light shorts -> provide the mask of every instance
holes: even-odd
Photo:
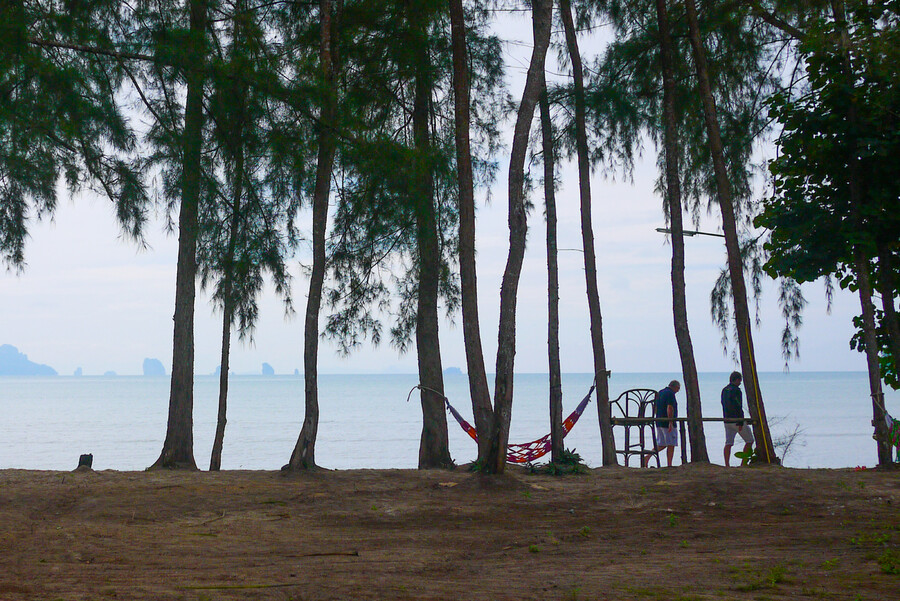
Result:
[[[726,423],[724,424],[726,435],[725,445],[729,446],[733,445],[737,434],[740,434],[741,437],[746,444],[753,444],[754,440],[751,425],[745,424],[739,431],[736,423]]]
[[[656,425],[656,445],[659,447],[678,446],[678,431],[677,427],[673,427],[671,431],[669,431],[667,426]]]

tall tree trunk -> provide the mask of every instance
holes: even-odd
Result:
[[[197,469],[193,454],[193,436],[194,314],[197,265],[196,254],[200,190],[203,113],[202,101],[204,76],[202,66],[205,62],[207,15],[207,2],[203,0],[190,0],[190,31],[198,53],[189,63],[195,67],[187,70],[187,85],[183,139],[182,196],[179,217],[179,240],[177,266],[173,345],[173,358],[167,431],[161,454],[152,467]]]
[[[230,346],[233,309],[233,302],[230,296],[230,282],[225,286],[228,288],[223,305],[222,337],[220,361],[219,388],[217,423],[211,455],[209,471],[220,471],[225,428],[227,423],[227,402],[230,355]]]
[[[440,266],[440,252],[434,195],[434,187],[431,163],[431,141],[429,121],[431,110],[432,77],[428,44],[423,42],[426,36],[424,20],[414,17],[410,20],[421,25],[422,40],[416,66],[413,114],[413,130],[419,165],[417,175],[416,198],[414,198],[419,278],[417,303],[416,342],[423,420],[418,465],[420,469],[452,467],[452,461],[450,456],[440,351],[438,303]]]
[[[609,373],[606,362],[597,278],[596,260],[592,222],[592,205],[590,183],[590,170],[586,131],[586,115],[582,64],[569,0],[560,0],[560,8],[572,70],[574,83],[576,146],[578,161],[581,220],[586,284],[590,321],[590,326],[602,451],[602,465],[607,466],[617,464],[615,444],[610,418],[609,389]]]
[[[225,429],[227,422],[227,402],[230,356],[231,331],[235,306],[234,291],[235,257],[242,219],[242,212],[245,154],[243,133],[246,123],[247,85],[239,79],[233,81],[233,92],[237,99],[237,114],[229,132],[229,144],[233,146],[229,149],[234,159],[232,178],[233,190],[230,225],[225,259],[222,338],[221,349],[217,425],[211,454],[209,471],[220,471]],[[246,17],[244,1],[236,3],[237,12],[242,14],[234,20],[234,44],[243,43],[243,21]]]
[[[233,297],[234,289],[234,268],[237,238],[240,234],[242,203],[242,192],[244,172],[244,157],[242,136],[243,114],[238,118],[236,142],[236,155],[234,179],[234,193],[224,276],[223,316],[217,425],[210,460],[210,471],[218,471],[221,466],[221,459],[227,416],[228,376],[230,359],[230,337],[233,320],[235,302]]]
[[[335,122],[337,110],[337,95],[335,71],[336,53],[334,46],[335,20],[340,14],[343,0],[338,0],[337,15],[333,15],[332,0],[320,0],[320,59],[323,78],[327,91],[321,112],[316,177],[313,199],[313,261],[305,317],[304,351],[305,412],[302,428],[288,464],[284,468],[290,470],[315,468],[315,447],[319,417],[317,370],[319,331],[319,320],[326,265],[326,241],[328,206],[333,166],[336,149]]]
[[[552,0],[533,0],[532,9],[534,44],[522,98],[518,110],[511,149],[508,183],[508,214],[510,249],[501,285],[499,326],[494,399],[494,411],[488,453],[485,464],[486,472],[501,474],[505,469],[513,393],[517,291],[524,257],[527,229],[527,214],[524,196],[524,168],[531,125],[541,89],[541,81],[549,41],[552,12]]]
[[[477,291],[475,239],[475,209],[473,173],[470,144],[470,84],[465,21],[462,0],[450,0],[455,130],[459,200],[459,254],[462,306],[462,318],[469,387],[478,439],[478,461],[484,463],[487,453],[493,415],[481,340]]]
[[[548,278],[548,352],[549,374],[549,402],[551,445],[551,461],[556,462],[563,460],[564,446],[563,414],[562,407],[563,403],[559,343],[559,295],[557,233],[557,216],[555,194],[555,148],[549,102],[545,77],[542,72],[542,87],[539,100],[542,140],[544,175],[544,188],[546,223],[546,235]]]
[[[694,0],[685,0],[690,39],[715,175],[716,189],[723,222],[723,231],[725,238],[742,372],[743,372],[749,412],[754,421],[753,427],[758,449],[757,460],[768,463],[778,463],[770,433],[758,379],[751,329],[751,321],[739,244],[736,219],[731,188],[727,173],[723,147],[714,98],[712,94],[705,52],[700,35],[696,5]]]
[[[666,167],[666,208],[670,224],[672,249],[671,278],[672,282],[674,329],[680,356],[687,400],[688,426],[692,462],[708,462],[709,460],[702,420],[702,412],[698,377],[688,322],[685,277],[685,256],[679,166],[678,162],[680,141],[678,137],[675,101],[674,52],[668,15],[667,0],[656,0],[657,19],[660,36],[660,54],[664,96],[663,103],[664,135],[664,147]]]
[[[882,387],[879,360],[879,346],[877,340],[869,262],[861,244],[857,243],[853,248],[854,262],[863,321],[863,334],[869,379],[878,462],[879,467],[892,467],[891,449],[885,417],[884,397]],[[865,201],[861,170],[855,137],[850,136],[849,167],[850,214],[852,222],[860,232],[866,231],[863,213]],[[839,27],[845,84],[848,90],[854,90],[853,67],[850,54],[850,41],[843,0],[832,0],[831,4],[834,18]],[[847,102],[847,115],[851,131],[859,132],[858,117],[853,102]]]
[[[854,250],[854,264],[863,319],[863,331],[872,405],[878,463],[879,467],[892,467],[891,447],[885,417],[884,396],[882,387],[874,313],[874,307],[872,301],[872,288],[869,275],[869,265],[861,248],[857,246]],[[851,185],[851,198],[854,194],[852,189],[858,186]]]

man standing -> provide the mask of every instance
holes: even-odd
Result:
[[[740,387],[742,376],[740,372],[735,371],[730,376],[728,385],[722,390],[721,397],[724,418],[742,420],[744,416],[742,406],[742,393]],[[747,454],[752,450],[754,439],[751,427],[745,427],[743,421],[729,422],[724,423],[726,437],[724,452],[725,467],[730,467],[730,455],[737,433],[741,436],[745,443],[743,451]],[[748,458],[744,457],[741,463],[743,465],[747,464]]]
[[[676,380],[672,380],[668,386],[658,392],[655,407],[655,416],[657,420],[655,425],[656,443],[655,453],[660,452],[663,448],[667,448],[667,466],[671,468],[675,449],[678,443],[678,435],[674,420],[677,416],[677,407],[676,394],[680,389],[680,383]],[[643,467],[647,467],[650,457],[648,454],[642,461]]]

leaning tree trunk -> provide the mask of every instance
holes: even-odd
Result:
[[[716,189],[721,212],[727,253],[741,365],[748,399],[748,409],[754,421],[753,428],[757,443],[757,460],[768,463],[779,463],[775,454],[759,384],[751,331],[751,321],[739,243],[733,198],[729,181],[715,103],[712,93],[705,52],[700,36],[695,0],[685,0],[690,39],[715,175]]]
[[[186,73],[187,85],[183,139],[182,195],[179,216],[179,240],[177,266],[173,345],[173,358],[167,431],[161,454],[152,467],[197,469],[193,454],[193,436],[194,310],[196,288],[198,220],[201,180],[201,161],[203,114],[203,64],[205,59],[207,16],[207,4],[205,0],[191,0],[190,5],[190,31],[200,55],[195,57]]]
[[[421,42],[416,66],[413,117],[413,127],[419,167],[416,173],[417,182],[413,186],[416,195],[413,201],[415,208],[417,253],[419,277],[417,301],[416,342],[423,420],[418,465],[420,469],[452,467],[452,461],[450,456],[440,351],[438,302],[440,269],[440,252],[434,194],[434,185],[430,158],[431,148],[429,121],[431,111],[432,71],[427,44]],[[420,22],[423,32],[425,24]]]
[[[320,58],[323,78],[327,91],[321,113],[316,178],[313,199],[313,261],[305,317],[304,351],[305,413],[302,428],[288,464],[283,468],[289,470],[309,469],[315,467],[315,447],[319,417],[317,370],[319,331],[319,318],[326,266],[326,241],[328,206],[333,165],[336,151],[335,121],[337,110],[337,91],[336,87],[334,38],[335,26],[331,0],[320,0]],[[338,13],[342,2],[339,0]]]
[[[209,471],[220,471],[225,429],[227,422],[227,402],[229,369],[230,365],[230,348],[233,307],[233,302],[230,297],[231,282],[226,282],[226,294],[223,305],[222,336],[219,381],[219,390],[217,424],[211,453]],[[226,273],[226,278],[230,276]]]
[[[525,251],[527,228],[527,215],[524,193],[524,168],[531,125],[541,89],[541,81],[549,42],[552,17],[552,0],[533,0],[532,9],[534,44],[522,98],[518,110],[511,149],[508,183],[508,216],[510,248],[501,284],[500,309],[494,402],[494,413],[491,428],[488,453],[484,467],[487,472],[501,474],[505,469],[513,393],[517,291]]]
[[[675,101],[674,50],[668,16],[667,0],[656,0],[657,19],[660,36],[660,56],[663,81],[663,106],[666,189],[665,204],[671,232],[672,252],[671,278],[672,282],[674,329],[680,356],[687,400],[688,426],[692,462],[708,462],[709,460],[702,420],[702,412],[698,377],[688,322],[685,277],[685,256],[679,167],[678,163],[679,147]]]
[[[578,161],[581,220],[586,284],[590,321],[590,327],[602,450],[602,465],[617,465],[615,442],[612,429],[609,396],[609,372],[607,368],[603,338],[602,321],[597,280],[597,273],[592,222],[592,209],[589,156],[586,132],[586,117],[583,72],[569,0],[560,0],[560,8],[572,70],[574,83],[576,146]]]
[[[549,402],[551,445],[551,461],[558,462],[562,460],[564,452],[563,406],[559,342],[559,295],[557,233],[557,216],[555,194],[555,148],[549,102],[545,77],[542,72],[542,86],[539,102],[543,153],[547,259],[548,273],[548,351],[549,373]]]
[[[456,154],[459,192],[459,258],[462,304],[463,330],[469,386],[476,429],[478,436],[478,461],[484,463],[487,453],[493,415],[481,340],[477,292],[475,240],[475,209],[473,173],[470,144],[470,97],[468,55],[464,14],[462,0],[450,0]]]
[[[869,379],[878,462],[879,467],[892,467],[891,449],[885,417],[884,397],[882,388],[879,358],[879,346],[877,340],[869,262],[861,246],[858,242],[853,248],[854,264],[863,321],[863,334]],[[860,233],[865,231],[864,210],[865,199],[862,190],[862,175],[855,138],[851,136],[849,153],[849,184],[851,221]],[[850,54],[850,41],[847,29],[843,1],[833,0],[831,4],[835,22],[842,24],[839,32],[846,89],[852,91],[854,87],[853,67]],[[859,132],[858,118],[854,104],[848,101],[846,114],[852,132]]]

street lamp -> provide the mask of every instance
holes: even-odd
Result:
[[[696,235],[703,235],[715,237],[720,237],[725,238],[724,234],[707,232],[692,230],[683,230],[682,233],[685,236],[692,237]],[[660,233],[664,233],[668,234],[672,233],[670,229],[666,228],[656,228],[656,231]]]

